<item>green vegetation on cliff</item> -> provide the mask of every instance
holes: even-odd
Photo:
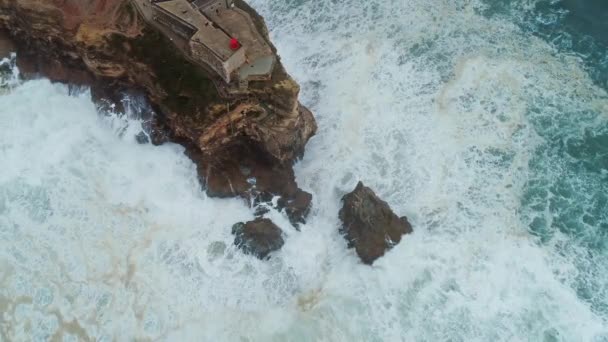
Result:
[[[188,61],[170,41],[154,28],[147,26],[141,35],[133,39],[116,34],[112,35],[111,42],[115,47],[128,43],[131,47],[131,55],[138,60],[148,65],[153,71],[159,84],[168,95],[160,103],[172,111],[182,114],[192,114],[202,112],[207,105],[218,100],[219,95],[213,82],[202,68]]]

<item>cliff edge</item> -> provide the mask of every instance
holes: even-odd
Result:
[[[185,146],[188,154],[197,165],[201,181],[209,195],[220,197],[242,196],[252,205],[276,195],[281,196],[283,203],[296,203],[304,208],[288,208],[287,213],[306,212],[310,204],[294,200],[305,197],[295,182],[292,167],[295,160],[302,156],[306,144],[317,128],[312,113],[298,102],[299,86],[286,72],[270,40],[263,18],[241,0],[0,0],[0,28],[8,32],[17,46],[19,66],[26,75],[42,75],[54,81],[90,86],[94,97],[120,105],[120,95],[130,91],[144,92],[157,112],[147,134],[155,145],[171,140]],[[303,217],[290,217],[293,222],[301,222]]]

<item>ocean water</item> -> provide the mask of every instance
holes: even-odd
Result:
[[[239,200],[208,199],[199,187],[194,166],[173,143],[158,147],[135,143],[144,121],[138,99],[132,99],[127,113],[97,113],[87,91],[53,84],[45,80],[18,81],[15,67],[4,68],[0,95],[0,341],[91,340],[236,341],[608,341],[608,69],[607,4],[595,1],[362,0],[251,0],[252,5],[264,15],[286,67],[302,85],[302,101],[315,112],[320,130],[295,168],[299,184],[314,195],[314,207],[307,224],[296,232],[279,212],[269,214],[285,233],[285,246],[267,262],[243,255],[232,246],[231,224],[254,216]],[[371,267],[362,264],[338,233],[340,198],[360,180],[375,189],[399,215],[407,215],[416,230]]]

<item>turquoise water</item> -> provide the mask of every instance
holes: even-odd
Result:
[[[564,94],[559,96],[539,96],[535,104],[530,106],[527,114],[543,142],[537,149],[530,163],[531,171],[522,202],[522,214],[529,227],[531,233],[539,237],[540,243],[553,244],[562,254],[576,254],[577,275],[571,284],[577,291],[580,298],[590,303],[594,309],[608,316],[608,278],[601,275],[608,265],[608,123],[605,109],[571,104],[585,98],[585,94],[569,93]],[[608,89],[608,3],[604,1],[539,1],[522,13],[518,13],[519,6],[511,4],[492,5],[485,15],[496,16],[517,17],[517,22],[524,30],[540,37],[555,47],[557,53],[573,56],[583,64],[587,73],[600,88]]]
[[[599,86],[608,89],[608,4],[601,0],[546,0],[542,1],[486,1],[488,6],[484,11],[484,15],[504,17],[515,22],[528,32],[542,38],[552,45],[561,53],[575,55],[583,61],[589,74]]]
[[[419,80],[404,83],[415,84],[419,95],[439,89],[438,84],[453,82],[468,72],[475,84],[463,82],[464,87],[451,98],[461,112],[476,113],[475,120],[467,121],[462,130],[474,135],[480,133],[476,125],[485,127],[504,140],[500,146],[483,146],[485,129],[469,147],[471,166],[485,165],[494,172],[504,172],[505,176],[515,178],[514,187],[520,182],[521,193],[517,194],[517,218],[540,247],[553,250],[557,264],[565,260],[572,268],[554,268],[556,279],[574,290],[580,300],[584,302],[606,322],[608,318],[608,234],[608,109],[606,105],[608,85],[608,2],[599,0],[585,1],[466,1],[421,3],[410,1],[403,4],[391,3],[348,1],[344,3],[291,1],[287,5],[274,3],[263,6],[282,48],[296,50],[300,47],[312,45],[300,39],[293,43],[288,41],[301,34],[311,36],[328,34],[333,37],[323,41],[317,54],[310,52],[297,60],[309,68],[301,77],[327,90],[315,77],[328,81],[319,64],[340,65],[336,57],[319,57],[324,53],[342,55],[329,46],[333,42],[357,40],[385,48],[373,62],[384,65],[371,66],[374,87],[387,71],[393,76],[410,64],[416,69],[437,74],[432,77],[418,74]],[[416,111],[419,103],[410,99],[399,108],[400,99],[393,98],[389,111]],[[469,58],[482,63],[470,66],[458,71],[458,63]],[[387,86],[395,97],[399,97],[404,88]],[[508,131],[501,131],[494,121],[511,126]],[[564,339],[563,335],[548,332],[546,336]],[[406,75],[392,77],[388,83],[403,79]],[[489,202],[485,196],[477,196],[476,201]],[[377,120],[385,120],[386,112],[380,112]],[[318,69],[322,70],[312,78],[307,74]],[[392,129],[385,126],[388,142]],[[504,83],[497,79],[504,77],[513,78]],[[488,23],[476,22],[481,15]],[[292,29],[283,34],[284,25]],[[320,104],[317,110],[326,113]]]
[[[320,127],[295,170],[299,185],[315,196],[309,221],[296,232],[284,215],[273,210],[268,215],[283,229],[285,245],[266,262],[244,255],[232,246],[231,224],[252,218],[254,213],[240,201],[208,198],[199,188],[195,166],[184,156],[182,146],[136,144],[143,123],[136,111],[125,113],[97,113],[87,91],[79,92],[41,80],[20,82],[10,73],[0,77],[0,310],[0,341],[50,340],[285,341],[608,341],[608,224],[608,96],[606,92],[606,5],[601,2],[523,0],[519,1],[431,0],[385,1],[375,0],[254,0],[250,1],[265,17],[285,66],[302,85],[301,101],[314,111]],[[407,215],[415,230],[372,266],[363,265],[338,233],[340,200],[360,180],[374,189],[400,215]]]

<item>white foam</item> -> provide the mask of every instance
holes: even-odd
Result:
[[[43,339],[58,334],[102,340],[124,339],[253,341],[544,340],[591,340],[607,333],[605,318],[595,314],[568,284],[577,271],[571,254],[561,255],[550,245],[539,245],[527,232],[518,212],[531,154],[542,140],[530,124],[529,107],[551,105],[558,115],[566,115],[563,108],[582,106],[607,107],[606,94],[594,87],[575,60],[557,54],[542,41],[528,37],[511,24],[478,16],[481,5],[468,1],[363,2],[354,0],[293,3],[256,0],[252,3],[265,14],[285,65],[303,85],[303,100],[316,114],[321,128],[296,169],[299,183],[314,194],[314,208],[308,223],[297,233],[280,213],[270,213],[286,234],[286,245],[266,263],[242,254],[233,248],[230,224],[253,217],[239,200],[210,199],[200,192],[194,167],[177,145],[136,145],[133,135],[140,129],[140,120],[99,116],[86,93],[70,97],[66,88],[43,81],[27,81],[0,98],[0,247],[0,332],[9,340]],[[400,214],[409,216],[416,230],[372,267],[362,265],[337,232],[339,200],[360,179],[373,188]]]
[[[19,70],[16,64],[16,54],[12,52],[8,58],[0,58],[0,94],[2,94],[5,90],[13,87],[19,83]]]

